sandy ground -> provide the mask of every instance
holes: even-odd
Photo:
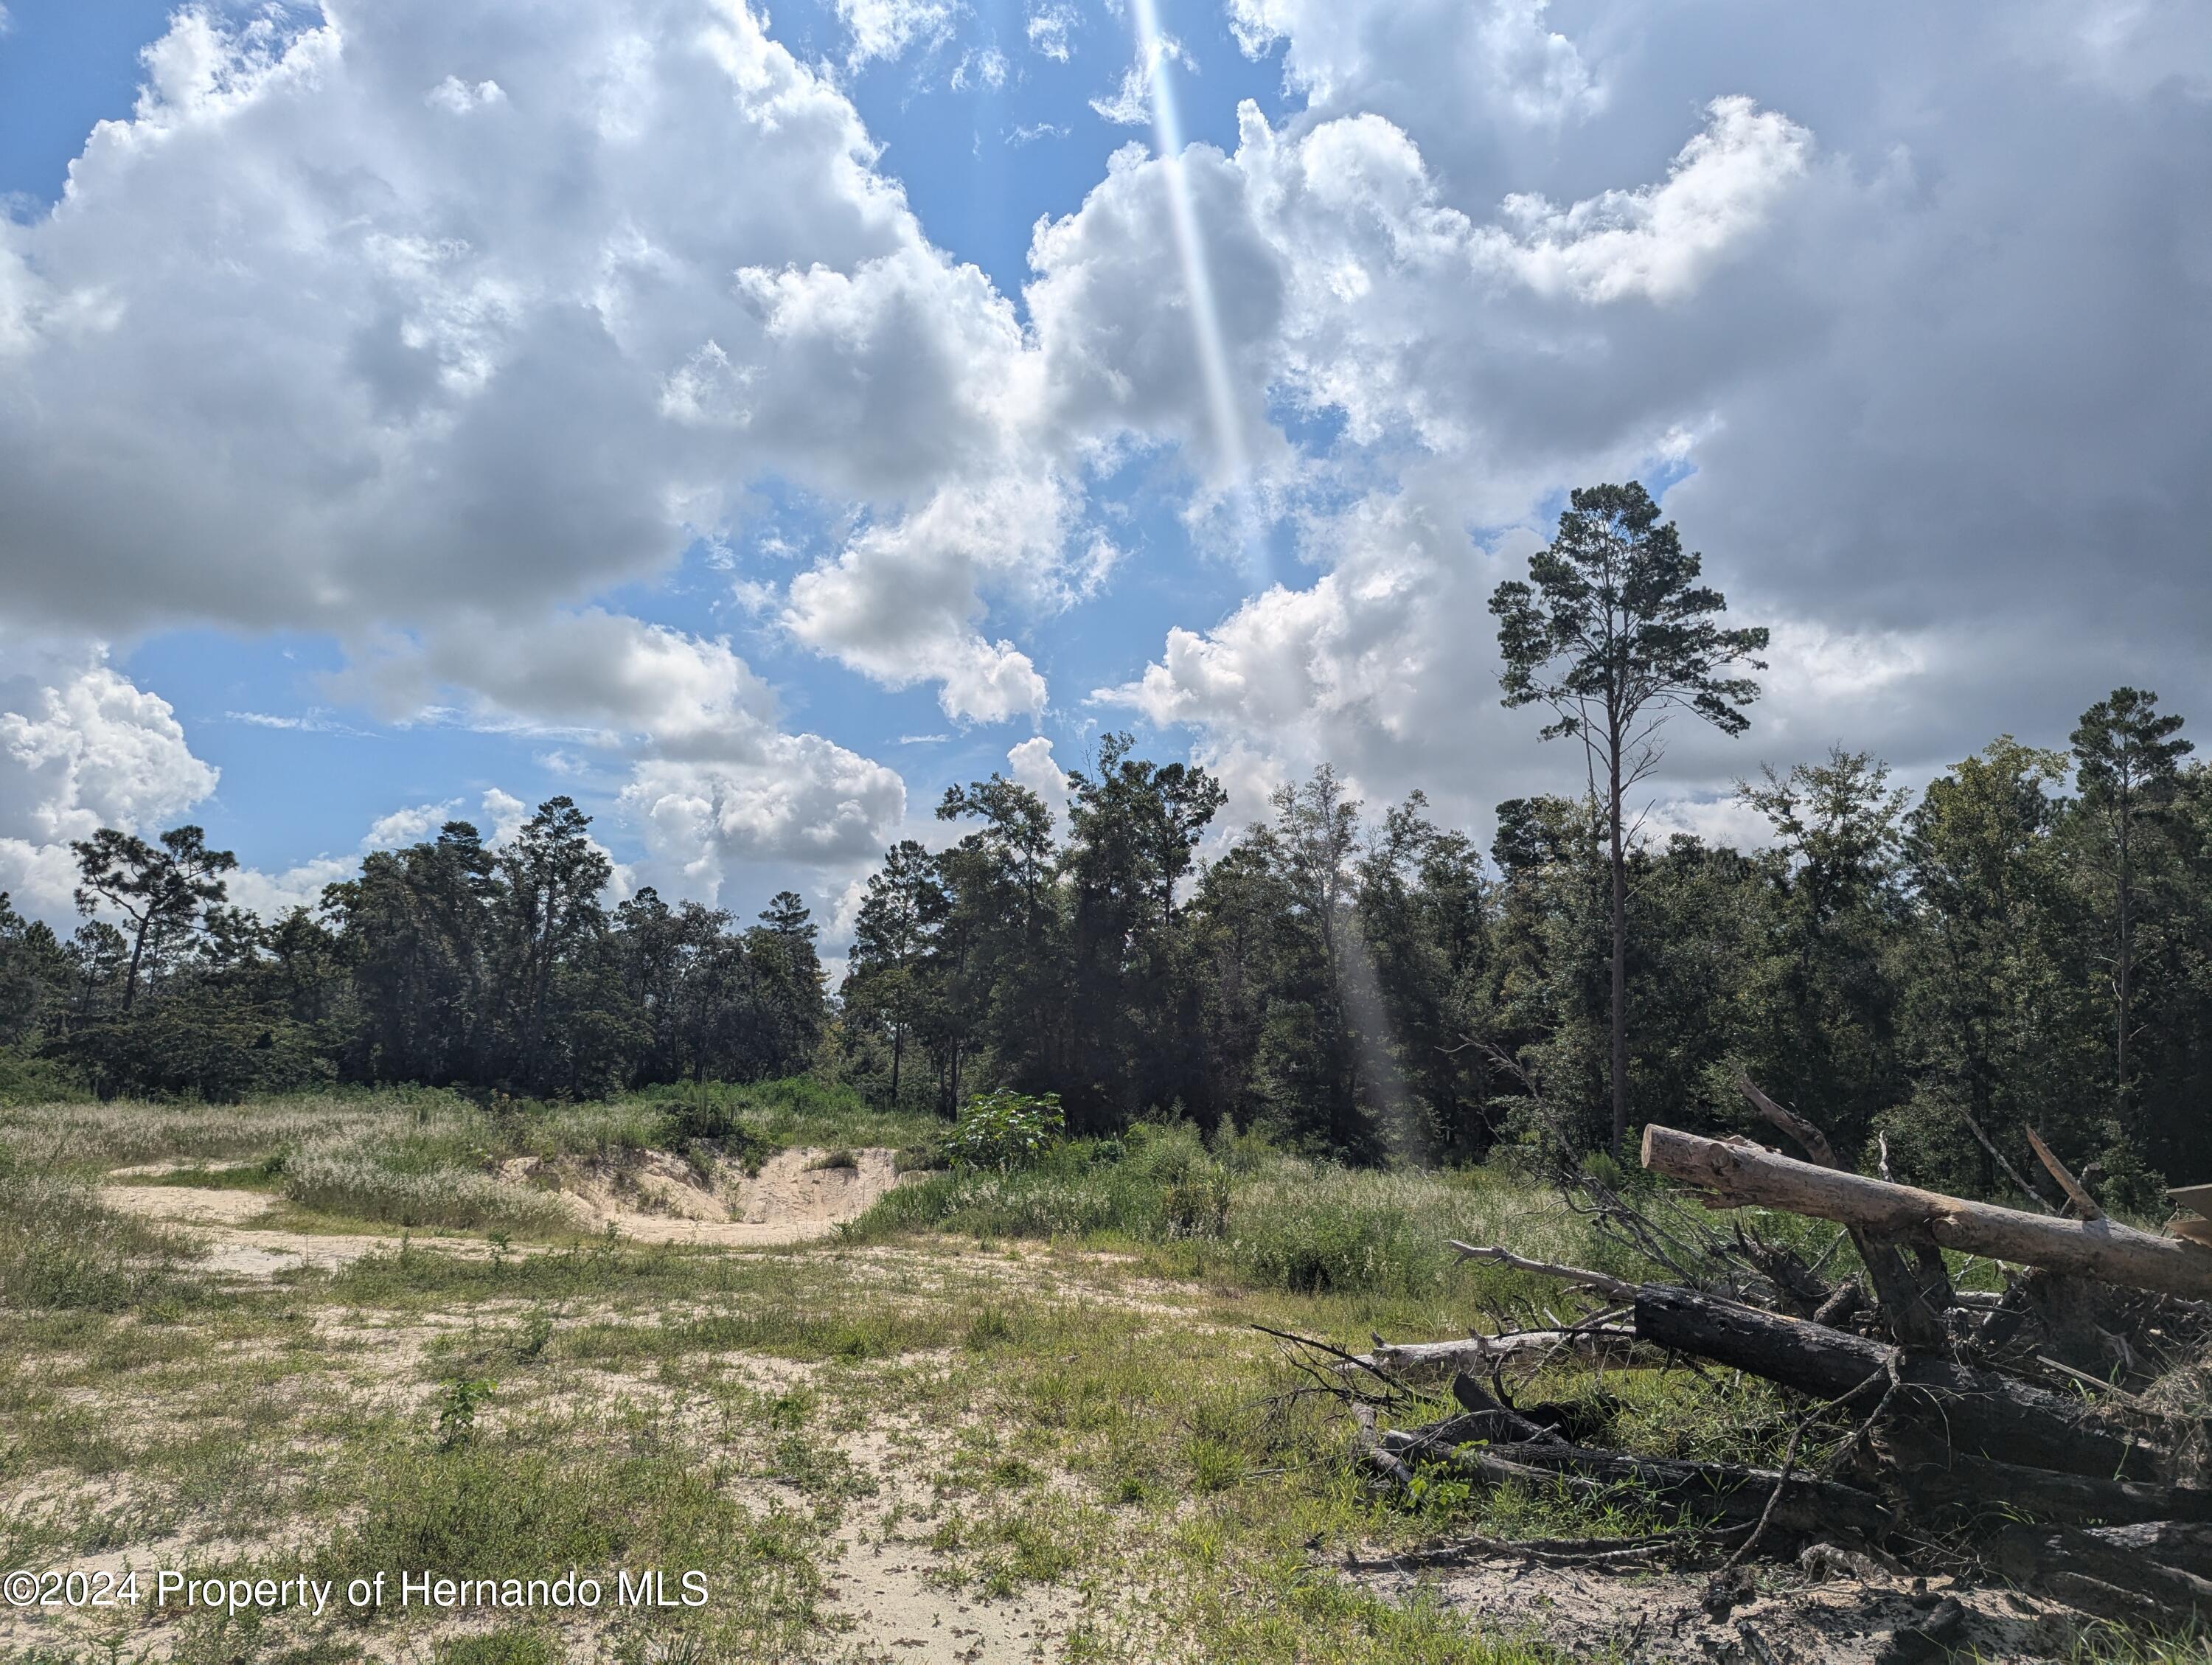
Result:
[[[2059,1608],[2012,1591],[1967,1586],[1946,1579],[1891,1578],[1870,1569],[1825,1577],[1817,1557],[1806,1569],[1760,1567],[1756,1595],[1715,1619],[1704,1608],[1707,1575],[1647,1569],[1614,1572],[1538,1566],[1516,1559],[1479,1561],[1446,1570],[1362,1574],[1365,1587],[1401,1600],[1421,1589],[1443,1606],[1468,1613],[1506,1632],[1525,1632],[1579,1657],[1616,1654],[1643,1665],[1870,1665],[1899,1629],[1923,1620],[1940,1599],[1953,1595],[1968,1610],[1959,1657],[1991,1665],[2063,1655],[2070,1626]]]
[[[599,1170],[558,1170],[559,1186],[587,1227],[600,1231],[611,1221],[623,1236],[636,1241],[741,1247],[787,1245],[830,1236],[840,1223],[854,1218],[899,1182],[892,1150],[866,1147],[848,1152],[850,1164],[821,1165],[832,1153],[801,1147],[779,1152],[750,1177],[725,1163],[705,1182],[689,1166],[660,1152],[647,1152],[637,1167],[613,1176]],[[538,1172],[533,1164],[509,1164],[505,1176],[526,1181]]]
[[[1664,1570],[1599,1571],[1540,1567],[1516,1559],[1478,1560],[1448,1568],[1344,1573],[1366,1589],[1399,1601],[1420,1595],[1500,1631],[1536,1635],[1571,1656],[1691,1665],[1871,1665],[1899,1630],[1921,1620],[1943,1595],[1956,1595],[1971,1614],[1960,1645],[1987,1664],[2063,1655],[2069,1626],[2055,1608],[2009,1591],[1891,1577],[1870,1566],[1844,1567],[1815,1559],[1807,1568],[1761,1568],[1756,1589],[1718,1618],[1705,1609],[1706,1577]],[[825,1610],[837,1627],[822,1639],[821,1656],[845,1665],[1014,1665],[1060,1656],[1079,1601],[1066,1587],[1042,1587],[1002,1602],[955,1586],[953,1561],[928,1543],[929,1460],[949,1431],[899,1426],[848,1434],[838,1443],[878,1484],[874,1497],[847,1512],[829,1568]],[[819,1150],[782,1152],[752,1177],[726,1164],[703,1176],[672,1158],[651,1152],[619,1168],[510,1163],[501,1175],[512,1182],[559,1188],[585,1234],[614,1228],[631,1241],[747,1248],[801,1243],[828,1237],[898,1182],[892,1152],[870,1149],[828,1167]],[[105,1197],[114,1206],[175,1225],[206,1247],[206,1272],[259,1279],[304,1265],[334,1267],[393,1245],[399,1235],[319,1235],[266,1224],[282,1206],[264,1193],[150,1185],[161,1168],[112,1174]],[[1070,1278],[1067,1261],[1025,1247],[976,1264],[1042,1297],[1144,1305],[1188,1317],[1188,1288]],[[902,1249],[859,1250],[854,1261],[927,1281],[934,1262]],[[809,1380],[817,1367],[747,1358],[772,1387]],[[403,1374],[414,1356],[398,1336],[381,1336],[372,1355]],[[489,1255],[482,1237],[416,1233],[447,1253]],[[0,1621],[0,1650],[21,1640]]]
[[[647,1152],[634,1169],[560,1165],[544,1169],[525,1158],[507,1164],[501,1176],[515,1183],[556,1183],[575,1216],[578,1231],[597,1236],[611,1224],[618,1235],[633,1242],[741,1248],[787,1246],[829,1237],[898,1182],[893,1151],[868,1147],[850,1152],[851,1165],[818,1166],[830,1153],[815,1149],[788,1149],[767,1160],[756,1177],[724,1164],[708,1179],[665,1153]],[[265,1279],[306,1265],[331,1269],[392,1246],[400,1234],[325,1234],[287,1229],[271,1223],[283,1205],[264,1192],[138,1183],[174,1170],[172,1164],[153,1164],[110,1174],[102,1199],[116,1208],[180,1227],[205,1251],[198,1269],[218,1275]],[[455,1254],[485,1255],[491,1248],[477,1236],[417,1231],[415,1236]]]
[[[878,1432],[843,1441],[847,1454],[876,1477],[880,1490],[873,1508],[849,1511],[837,1534],[840,1558],[829,1571],[829,1612],[850,1626],[836,1656],[842,1665],[1008,1665],[1054,1656],[1054,1644],[1067,1631],[1072,1601],[1065,1590],[1048,1587],[1008,1601],[991,1601],[946,1586],[949,1560],[915,1535],[868,1531],[871,1521],[882,1522],[893,1504],[915,1510],[927,1502],[930,1490],[923,1468]],[[917,1522],[921,1538],[929,1529]]]

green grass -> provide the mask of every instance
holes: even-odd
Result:
[[[104,1207],[89,1182],[70,1174],[41,1170],[23,1164],[0,1147],[0,1309],[82,1308],[113,1311],[173,1292],[185,1248],[175,1237]]]
[[[1550,1665],[1559,1655],[1423,1596],[1385,1597],[1340,1575],[1340,1559],[1474,1532],[1504,1537],[1635,1533],[1665,1522],[1640,1496],[1528,1486],[1479,1491],[1433,1471],[1412,1497],[1377,1495],[1357,1468],[1351,1425],[1255,1323],[1363,1346],[1370,1329],[1407,1341],[1458,1334],[1492,1308],[1528,1316],[1568,1298],[1557,1285],[1451,1259],[1445,1237],[1505,1243],[1530,1255],[1634,1271],[1540,1188],[1508,1170],[1350,1173],[1242,1142],[1210,1152],[1185,1127],[1067,1148],[1023,1174],[932,1176],[896,1191],[842,1242],[744,1255],[598,1240],[525,1253],[449,1255],[416,1237],[342,1268],[215,1292],[145,1228],[100,1208],[87,1169],[118,1161],[186,1161],[174,1182],[288,1187],[320,1149],[386,1176],[337,1188],[349,1208],[374,1184],[474,1174],[533,1139],[556,1160],[659,1147],[684,1106],[672,1097],[485,1112],[445,1096],[340,1095],[234,1108],[143,1107],[143,1128],[100,1106],[88,1160],[35,1118],[0,1116],[0,1136],[46,1150],[52,1162],[0,1165],[0,1565],[58,1565],[93,1554],[173,1555],[205,1573],[434,1568],[447,1577],[542,1577],[570,1565],[706,1570],[715,1593],[708,1610],[556,1623],[531,1615],[175,1625],[159,1638],[179,1665],[405,1657],[453,1665],[551,1665],[571,1656],[646,1665],[839,1656],[829,1575],[848,1540],[990,1612],[1066,1613],[1068,1660]],[[1680,1371],[1607,1370],[1608,1443],[1658,1454],[1771,1461],[1793,1414],[1764,1384]],[[805,1084],[708,1097],[732,1141],[919,1148],[932,1125],[868,1115]],[[2212,1661],[2201,1643],[2108,1636],[2078,1656],[2144,1665]],[[1601,1383],[1566,1365],[1520,1389],[1522,1398],[1596,1401]],[[122,1631],[117,1659],[136,1661],[155,1638]],[[50,1657],[106,1659],[88,1637]],[[1440,1413],[1434,1401],[1398,1407],[1401,1424]]]
[[[1145,1250],[1162,1273],[1297,1293],[1423,1297],[1446,1295],[1495,1306],[1559,1297],[1557,1285],[1486,1264],[1461,1264],[1447,1246],[1449,1239],[1512,1243],[1528,1255],[1637,1273],[1641,1271],[1540,1189],[1504,1168],[1442,1171],[1346,1170],[1241,1141],[1214,1155],[1188,1127],[1139,1127],[1121,1141],[1072,1141],[1031,1167],[1005,1173],[968,1169],[938,1174],[890,1192],[843,1233],[850,1243],[878,1243],[923,1231],[974,1238],[1058,1239]]]

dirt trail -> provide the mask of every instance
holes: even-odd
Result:
[[[932,1479],[939,1466],[945,1430],[900,1422],[842,1437],[839,1448],[878,1484],[872,1507],[848,1509],[835,1535],[836,1558],[828,1569],[826,1610],[837,1630],[828,1656],[840,1665],[1020,1665],[1055,1656],[1079,1603],[1073,1592],[1063,1585],[1032,1586],[1011,1598],[992,1601],[959,1578],[954,1559],[930,1542],[935,1510]]]
[[[776,1247],[825,1238],[900,1182],[891,1150],[869,1148],[839,1154],[832,1166],[830,1152],[801,1148],[778,1152],[750,1178],[727,1164],[705,1177],[663,1152],[647,1152],[630,1168],[545,1166],[522,1158],[505,1164],[501,1176],[511,1182],[556,1184],[582,1234],[599,1235],[611,1226],[631,1242],[741,1248]],[[305,1266],[334,1269],[395,1244],[401,1231],[370,1234],[304,1232],[272,1223],[283,1204],[265,1192],[141,1183],[167,1170],[162,1164],[112,1173],[102,1189],[103,1200],[119,1210],[180,1228],[206,1251],[198,1268],[219,1275],[267,1278]],[[477,1235],[417,1231],[413,1235],[447,1252],[481,1257],[492,1246]]]

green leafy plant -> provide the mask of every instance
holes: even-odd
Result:
[[[1065,1119],[1057,1094],[1026,1095],[1004,1091],[974,1097],[963,1109],[947,1148],[955,1166],[1007,1171],[1030,1164],[1054,1147],[1065,1132]]]
[[[450,1452],[470,1444],[474,1437],[477,1413],[496,1389],[496,1381],[488,1378],[455,1378],[447,1382],[438,1401],[437,1430],[439,1448]]]
[[[1173,1238],[1220,1237],[1225,1235],[1231,1200],[1231,1181],[1226,1172],[1217,1167],[1207,1167],[1170,1181],[1162,1189],[1162,1208],[1168,1236]]]
[[[553,1316],[545,1308],[539,1306],[532,1309],[524,1320],[513,1346],[513,1351],[517,1362],[528,1363],[542,1356],[551,1339],[555,1328]]]

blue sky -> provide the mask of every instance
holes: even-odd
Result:
[[[1848,744],[1922,778],[2003,728],[2057,741],[2081,708],[2125,677],[2201,696],[2207,390],[2212,27],[2189,4],[2087,4],[1936,15],[1900,3],[1827,19],[1752,5],[1505,0],[791,0],[761,13],[729,0],[167,5],[9,0],[0,47],[0,884],[35,911],[66,915],[69,837],[196,818],[248,864],[240,894],[267,908],[308,899],[367,842],[570,792],[635,884],[751,907],[789,883],[833,918],[885,841],[920,831],[946,784],[1000,769],[1047,787],[1110,726],[1221,772],[1238,818],[1325,757],[1376,801],[1416,788],[1480,833],[1499,798],[1573,784],[1574,763],[1497,706],[1486,592],[1538,543],[1571,485],[1636,475],[1659,489],[1740,612],[1776,628],[1778,659],[1750,739],[1676,732],[1655,823],[1741,837],[1732,779]],[[1163,96],[1188,149],[1161,154]]]

